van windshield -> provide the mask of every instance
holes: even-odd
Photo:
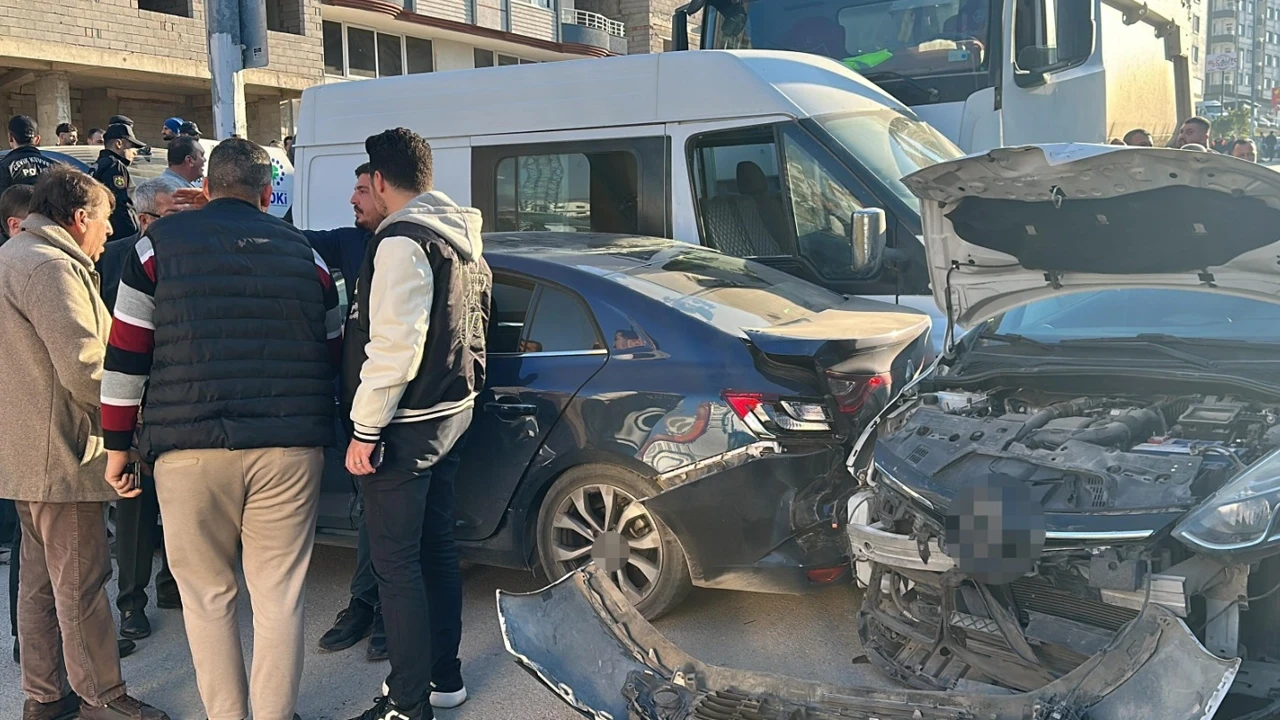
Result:
[[[906,176],[937,163],[961,157],[963,153],[957,146],[930,125],[896,110],[886,108],[878,110],[822,116],[815,119],[827,132],[872,174],[881,180],[890,191],[915,211],[919,212],[919,200],[901,180]]]

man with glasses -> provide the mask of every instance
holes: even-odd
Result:
[[[140,236],[157,219],[183,210],[192,209],[192,199],[178,191],[191,190],[190,185],[179,178],[162,175],[140,184],[134,192],[133,202],[138,219],[139,231],[131,236],[109,240],[97,267],[101,279],[102,295],[109,311],[113,310],[124,261]]]

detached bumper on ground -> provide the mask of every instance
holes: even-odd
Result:
[[[1223,660],[1208,653],[1174,614],[1154,604],[1137,617],[1133,628],[1072,673],[1030,693],[941,692],[843,687],[792,678],[706,665],[680,651],[638,614],[603,574],[590,565],[537,592],[523,595],[498,592],[498,610],[507,651],[566,703],[592,718],[619,720],[714,720],[722,718],[758,718],[762,720],[876,718],[882,720],[1055,719],[1126,720],[1138,717],[1190,720],[1211,718],[1237,675],[1239,660]]]

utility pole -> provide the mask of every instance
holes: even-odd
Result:
[[[267,42],[267,22],[265,4],[259,0],[206,0],[205,6],[214,122],[214,137],[220,140],[235,135],[246,136],[247,130],[244,86],[241,69],[265,67],[269,61]]]

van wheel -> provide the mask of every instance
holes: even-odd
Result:
[[[687,596],[692,584],[684,552],[672,532],[636,500],[657,494],[657,486],[636,473],[613,465],[593,464],[575,467],[563,473],[551,487],[539,510],[537,522],[537,544],[540,563],[548,578],[557,579],[593,561],[610,576],[614,583],[646,619],[654,619],[670,611]]]

